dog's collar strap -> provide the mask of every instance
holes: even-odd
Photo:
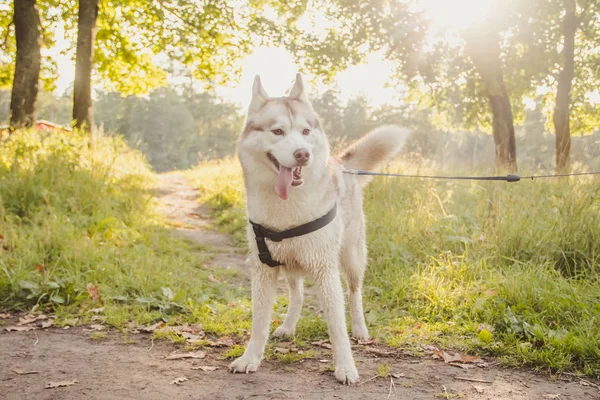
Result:
[[[270,230],[250,220],[249,221],[253,228],[259,253],[259,258],[261,262],[271,267],[275,267],[283,264],[273,259],[267,246],[265,239],[268,239],[274,242],[279,242],[285,239],[296,237],[308,234],[318,230],[326,226],[335,218],[337,210],[337,204],[334,204],[333,208],[325,215],[317,219],[299,226],[280,232]]]

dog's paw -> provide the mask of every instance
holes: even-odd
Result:
[[[352,331],[352,337],[358,340],[363,341],[368,341],[370,338],[368,331],[368,329],[364,326],[353,326]]]
[[[272,335],[273,337],[282,338],[286,338],[290,337],[294,335],[294,329],[291,329],[282,325],[281,325],[274,331]]]
[[[260,358],[255,358],[247,356],[245,354],[234,361],[229,365],[229,371],[233,373],[244,373],[255,372],[258,368],[260,364]]]
[[[359,376],[356,366],[352,363],[347,365],[340,365],[336,367],[334,374],[336,378],[340,383],[345,384],[352,384],[358,382]]]

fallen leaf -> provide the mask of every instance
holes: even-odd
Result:
[[[208,278],[209,281],[215,283],[223,283],[220,280],[211,275],[209,275]]]
[[[28,331],[35,330],[38,328],[34,326],[10,326],[5,328],[7,332],[8,331],[13,331],[24,332]]]
[[[93,315],[91,320],[94,322],[99,322],[103,323],[106,322],[107,318],[106,316]]]
[[[419,322],[415,324],[414,328],[416,329],[420,329],[422,327],[422,323],[420,322]]]
[[[12,316],[8,313],[0,313],[0,319],[7,319],[11,317]]]
[[[105,327],[104,325],[94,324],[92,325],[90,325],[89,328],[83,329],[84,332],[91,332],[98,331],[102,331],[106,328]]]
[[[474,369],[475,367],[474,365],[461,363],[455,362],[451,362],[447,364],[449,365],[464,369]]]
[[[74,326],[78,323],[79,319],[80,318],[68,318],[63,321],[66,329],[67,327],[68,326]]]
[[[227,337],[222,337],[215,341],[208,341],[207,345],[213,347],[230,347],[234,345],[235,344],[231,338]]]
[[[37,374],[42,372],[40,371],[27,371],[17,368],[11,370],[18,375]]]
[[[75,385],[77,382],[78,384],[78,380],[73,380],[69,381],[65,381],[51,382],[47,383],[45,387],[46,389],[53,388],[63,387]]]
[[[147,327],[140,327],[137,329],[141,332],[146,333],[152,333],[157,329],[163,326],[167,326],[166,325],[163,321],[161,321]]]
[[[202,351],[196,351],[198,352],[182,353],[174,353],[170,355],[165,357],[165,359],[170,360],[183,359],[188,358],[201,359],[205,357],[206,353]]]
[[[86,287],[88,293],[90,297],[93,301],[98,303],[102,303],[102,301],[100,291],[100,287],[97,285],[90,283],[88,283]]]
[[[23,325],[30,324],[39,320],[44,320],[48,318],[47,316],[43,314],[36,316],[32,314],[28,314],[24,316],[19,318],[19,321],[17,325]]]
[[[42,321],[41,326],[41,328],[45,329],[50,327],[54,325],[54,319],[49,319],[45,321]]]
[[[39,263],[34,266],[35,271],[42,273],[46,271],[46,266],[44,266],[44,265]]]
[[[279,347],[275,347],[275,352],[277,353],[286,354],[290,353],[290,349],[286,348]]]
[[[376,344],[377,342],[375,338],[371,338],[373,339],[363,340],[358,340],[358,344],[367,346]]]
[[[178,377],[169,384],[174,384],[178,385],[188,380],[188,378],[184,377]]]
[[[475,391],[480,394],[484,393],[484,387],[479,386],[475,385],[472,386]]]
[[[363,350],[365,351],[376,355],[383,356],[388,356],[392,354],[393,354],[393,352],[379,349],[377,348],[372,347],[368,347]]]
[[[600,385],[598,385],[594,383],[581,379],[579,382],[580,385],[585,386],[589,386],[594,387],[598,389],[600,389]]]
[[[195,366],[190,369],[195,370],[201,370],[205,372],[214,371],[218,369],[218,367],[216,366]]]
[[[316,345],[324,348],[331,349],[333,349],[332,348],[331,344],[327,343],[327,341],[326,340],[322,340],[320,341],[316,341],[311,343],[312,345]]]
[[[199,335],[192,334],[187,332],[182,332],[181,334],[186,341],[186,342],[191,343],[199,342],[199,341],[203,340],[203,336]]]
[[[460,362],[465,363],[469,363],[481,361],[477,356],[464,355],[457,353],[453,355],[449,354],[444,351],[437,350],[433,353],[440,357],[447,363]]]

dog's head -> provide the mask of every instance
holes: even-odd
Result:
[[[255,78],[251,102],[246,120],[245,128],[240,137],[238,147],[238,155],[248,179],[251,175],[253,181],[259,184],[272,184],[277,195],[283,200],[287,200],[289,191],[293,187],[301,186],[305,179],[318,176],[313,171],[326,165],[329,152],[328,144],[318,119],[307,97],[302,76],[298,74],[288,97],[270,98],[264,90],[259,75]]]

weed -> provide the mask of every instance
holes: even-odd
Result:
[[[224,354],[224,358],[227,359],[232,360],[242,356],[245,350],[245,346],[235,345],[234,346],[228,349]]]
[[[107,336],[107,332],[92,332],[89,337],[89,339],[94,340],[102,340],[106,338]]]
[[[329,365],[322,366],[321,369],[322,372],[334,372],[335,370],[335,366],[332,364],[327,364]]]
[[[385,364],[379,364],[377,367],[376,372],[378,376],[384,378],[389,376],[390,375],[392,366],[388,363],[383,363]]]
[[[167,340],[173,343],[177,343],[181,344],[185,343],[185,341],[184,337],[173,331],[169,330],[158,330],[152,333],[152,339],[160,339]]]

